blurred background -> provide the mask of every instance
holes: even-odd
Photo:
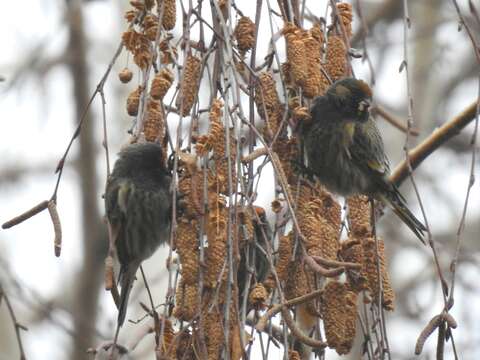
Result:
[[[0,219],[2,223],[51,196],[57,178],[54,171],[96,86],[105,72],[126,27],[123,15],[128,6],[127,0],[26,0],[5,2],[0,13],[0,42],[4,44],[0,60],[0,115],[3,130],[0,134]],[[18,321],[29,329],[20,333],[27,359],[86,359],[86,350],[112,338],[117,312],[110,296],[103,288],[103,273],[107,242],[102,196],[106,178],[105,154],[102,147],[103,133],[101,99],[97,96],[88,114],[80,136],[74,143],[66,163],[58,194],[58,209],[62,223],[63,245],[61,258],[55,258],[53,251],[53,228],[46,211],[17,226],[0,232],[0,289],[8,296]],[[408,4],[411,23],[407,41],[409,76],[412,95],[414,128],[419,129],[419,137],[410,137],[408,147],[412,147],[478,99],[480,64],[464,25],[460,27],[458,14],[452,0],[409,0]],[[428,321],[443,309],[443,299],[431,249],[421,246],[395,216],[388,211],[378,224],[386,243],[392,284],[397,295],[395,312],[389,313],[387,322],[392,359],[412,359],[416,338]],[[369,61],[352,60],[356,76],[373,84],[375,101],[405,123],[408,116],[408,97],[405,71],[398,72],[404,57],[404,16],[402,0],[357,0],[351,2],[355,9],[353,46],[361,53],[367,52]],[[447,283],[451,281],[450,265],[455,256],[458,235],[471,173],[474,122],[434,153],[413,173],[438,253],[439,262]],[[471,189],[464,225],[460,232],[461,239],[455,281],[455,303],[451,311],[459,325],[455,332],[456,345],[462,359],[480,359],[480,305],[480,286],[477,280],[480,276],[480,188],[477,181]],[[111,159],[125,141],[132,121],[125,112],[125,99],[131,88],[120,83],[116,74],[129,62],[123,53],[118,59],[104,88]],[[0,360],[18,358],[19,352],[13,325],[5,302],[0,301]],[[406,135],[378,117],[392,168],[403,159]],[[159,302],[164,296],[162,285],[168,275],[165,269],[166,249],[162,249],[146,263]],[[480,25],[467,0],[459,1],[460,10],[478,45],[480,41]],[[401,187],[416,215],[422,219],[418,199],[409,180]],[[325,11],[327,1],[306,2],[307,9],[318,17]],[[255,0],[244,0],[236,4],[247,16],[254,17]],[[430,338],[422,359],[434,355],[435,340]],[[267,189],[259,197],[268,209],[272,191]],[[139,285],[130,300],[146,297]],[[267,45],[259,49],[257,57],[263,60],[268,49]],[[181,36],[181,21],[177,20],[173,35]],[[478,177],[479,160],[476,156],[474,175]],[[269,30],[266,16],[260,25]],[[144,358],[140,347],[134,358]],[[449,347],[446,358],[454,358]],[[181,6],[177,5],[177,16],[181,16]],[[268,178],[261,186],[269,187]],[[273,26],[281,27],[279,19]]]

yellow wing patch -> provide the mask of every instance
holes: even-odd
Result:
[[[379,161],[373,160],[369,160],[368,162],[367,160],[367,165],[372,169],[378,172],[383,173],[385,172],[385,169],[383,164],[378,162]]]

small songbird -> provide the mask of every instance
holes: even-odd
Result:
[[[143,261],[151,256],[161,244],[169,242],[172,205],[171,188],[171,176],[165,165],[161,146],[155,143],[136,143],[128,146],[120,152],[112,173],[108,180],[105,196],[106,213],[120,265],[119,280],[121,291],[118,318],[118,328],[122,326],[125,319],[129,295],[134,281],[137,270]]]
[[[407,207],[406,201],[397,188],[388,178],[389,172],[389,163],[384,151],[383,141],[374,120],[371,118],[369,109],[372,97],[372,92],[370,88],[365,82],[352,78],[344,78],[331,85],[324,96],[320,96],[314,99],[310,111],[312,120],[301,128],[301,133],[304,143],[307,162],[307,171],[315,175],[324,186],[329,190],[344,196],[359,194],[368,195],[390,206],[399,217],[415,234],[424,243],[425,227],[411,212]]]

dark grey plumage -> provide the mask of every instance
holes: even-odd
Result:
[[[383,141],[374,121],[370,116],[369,109],[372,94],[368,85],[363,81],[351,78],[345,78],[334,83],[328,90],[326,94],[315,99],[310,110],[312,118],[310,123],[305,125],[302,129],[302,136],[304,143],[308,170],[314,174],[327,189],[344,196],[356,194],[363,194],[371,196],[391,206],[395,212],[418,237],[424,243],[423,232],[427,230],[424,225],[416,219],[407,207],[406,200],[399,192],[395,185],[388,180],[389,170],[389,163],[384,151]]]
[[[111,228],[120,265],[119,282],[121,286],[121,290],[118,319],[119,328],[124,323],[130,291],[134,281],[136,272],[142,262],[153,254],[160,245],[168,242],[170,233],[171,211],[172,200],[170,191],[171,177],[165,166],[161,146],[154,143],[138,143],[127,146],[120,153],[108,182],[105,197],[105,203],[107,218]]]

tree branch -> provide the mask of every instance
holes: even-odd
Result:
[[[459,114],[442,126],[436,130],[425,140],[409,152],[409,158],[412,169],[416,168],[431,154],[448,140],[455,136],[475,118],[477,111],[478,102],[475,101]],[[408,177],[409,171],[407,160],[403,160],[395,169],[390,177],[390,181],[398,186]]]

